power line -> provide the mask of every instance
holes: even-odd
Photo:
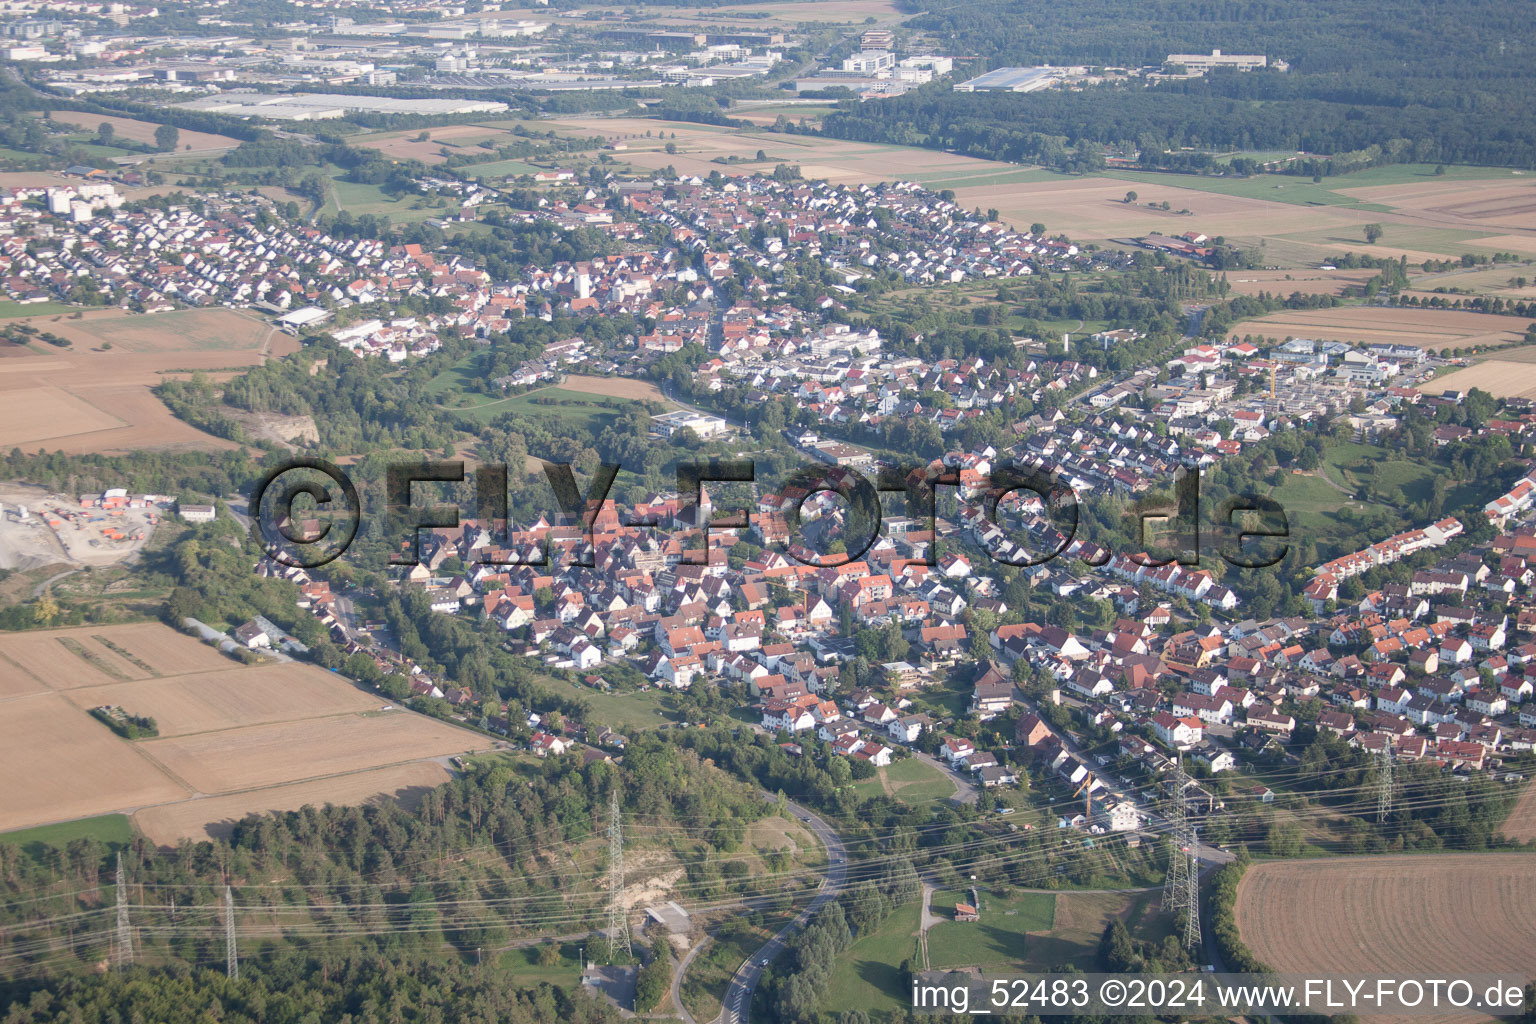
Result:
[[[621,947],[627,961],[632,955],[627,919],[620,902],[623,882],[623,850],[622,827],[618,787],[611,789],[609,833],[610,848],[609,859],[609,901],[607,931],[609,936],[610,964]]]
[[[1381,750],[1375,752],[1375,784],[1377,800],[1377,823],[1385,823],[1392,812],[1394,797],[1394,753],[1391,743],[1386,743]]]
[[[224,896],[225,924],[226,934],[226,968],[227,976],[231,979],[238,979],[238,958],[237,953],[233,897],[231,887],[226,884]]]
[[[1198,885],[1199,869],[1197,835],[1188,818],[1187,791],[1190,781],[1184,770],[1181,758],[1174,765],[1172,802],[1166,814],[1171,845],[1162,901],[1162,908],[1184,916],[1184,940],[1187,947],[1193,948],[1200,939]]]
[[[125,967],[131,965],[134,958],[127,898],[127,890],[121,851],[116,855],[116,882],[115,886],[116,906],[116,958],[118,966]]]

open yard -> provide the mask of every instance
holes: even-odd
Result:
[[[1422,386],[1420,390],[1434,394],[1450,389],[1469,390],[1478,388],[1496,397],[1504,398],[1511,397],[1536,398],[1536,363],[1489,359],[1438,378]]]
[[[1287,310],[1232,325],[1228,333],[1237,336],[1252,334],[1281,339],[1292,337],[1362,343],[1382,343],[1403,344],[1440,351],[1471,345],[1503,345],[1522,339],[1530,321],[1523,318],[1463,311],[1365,306],[1341,306],[1327,309]]]
[[[858,1010],[870,1013],[910,1008],[910,998],[904,991],[900,965],[905,959],[915,959],[921,904],[915,900],[895,909],[878,928],[868,934],[859,936],[853,944],[836,957],[822,1010],[831,1013],[845,1013]]]
[[[863,798],[883,794],[892,796],[911,806],[954,797],[957,788],[955,782],[937,769],[914,757],[897,761],[887,767],[877,769],[875,776],[855,784],[855,789]]]
[[[632,400],[596,390],[581,391],[552,385],[507,398],[445,408],[478,423],[487,423],[500,416],[512,414],[528,417],[553,419],[563,424],[572,424],[595,435],[607,421],[616,417]]]
[[[953,921],[954,900],[940,901],[938,893],[934,896],[933,909],[942,919],[928,931],[930,963],[934,969],[974,966],[1006,970],[1026,961],[1033,941],[1031,933],[1051,932],[1054,924],[1056,895],[1041,893],[1024,893],[1003,900],[984,889],[981,894],[980,922]]]
[[[659,688],[612,693],[605,693],[548,676],[538,678],[538,684],[563,697],[580,697],[591,702],[595,720],[611,728],[628,733],[665,726],[678,718],[677,713],[666,710],[666,696]]]
[[[1530,884],[1536,863],[1527,853],[1455,853],[1427,855],[1402,855],[1265,863],[1250,867],[1238,891],[1235,919],[1243,940],[1259,960],[1279,972],[1409,976],[1414,973],[1452,969],[1531,976],[1536,973],[1536,885]]]
[[[297,341],[240,312],[219,308],[133,315],[116,309],[86,312],[79,320],[68,316],[33,317],[26,321],[40,331],[54,333],[72,342],[66,349],[36,340],[25,346],[0,344],[0,447],[44,448],[68,453],[124,451],[149,447],[176,450],[204,450],[233,447],[232,443],[205,433],[174,417],[150,390],[173,372],[203,370],[215,381],[240,368],[258,364],[268,355],[294,351]]]
[[[386,797],[410,798],[449,777],[438,758],[489,745],[489,741],[452,726],[402,710],[380,711],[380,701],[341,677],[307,665],[274,663],[246,667],[159,623],[5,634],[0,642],[0,777],[28,780],[0,792],[0,832],[116,812],[129,813],[147,836],[169,844],[184,836],[203,837],[254,811],[294,809],[306,803],[358,803]],[[108,703],[157,720],[161,736],[130,743],[88,715],[89,708]]]

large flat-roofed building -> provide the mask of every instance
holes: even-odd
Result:
[[[652,417],[653,427],[664,436],[670,437],[684,429],[691,429],[701,440],[722,435],[730,431],[729,423],[722,418],[688,410],[678,410]]]
[[[436,115],[489,112],[499,112],[507,109],[507,104],[496,101],[443,98],[417,99],[318,93],[286,94],[234,90],[176,105],[181,108],[206,111],[237,117],[253,117],[277,120],[322,120],[342,117],[353,112]]]
[[[841,67],[842,71],[860,75],[872,75],[895,66],[895,55],[889,51],[877,50],[864,50],[844,59]]]
[[[1209,55],[1199,54],[1170,54],[1165,61],[1165,66],[1182,66],[1190,74],[1205,74],[1217,68],[1234,68],[1241,71],[1249,71],[1268,67],[1268,58],[1264,55],[1240,54],[1225,54],[1219,49],[1213,49]]]
[[[995,69],[967,81],[955,84],[953,90],[964,92],[987,91],[998,91],[1026,93],[1048,88],[1055,84],[1067,73],[1067,69],[1049,66],[1013,67]]]

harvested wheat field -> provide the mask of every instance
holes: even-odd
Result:
[[[13,633],[0,636],[0,664],[6,664],[38,680],[50,689],[65,691],[80,687],[101,686],[145,677],[149,674],[93,638],[91,634],[99,631],[88,627],[83,629]]]
[[[566,376],[565,380],[559,385],[561,389],[587,394],[602,395],[633,400],[667,402],[666,398],[654,383],[632,378],[616,378],[574,374]]]
[[[1365,202],[1390,206],[1406,220],[1427,224],[1495,230],[1536,231],[1536,180],[1515,180],[1505,176],[1481,180],[1448,181],[1443,179],[1390,185],[1335,189],[1340,194]]]
[[[70,454],[143,449],[204,450],[232,448],[234,443],[205,433],[173,416],[150,389],[181,371],[203,370],[214,382],[263,361],[268,354],[280,355],[296,350],[297,341],[240,312],[224,309],[190,310],[148,315],[128,314],[116,309],[90,312],[77,321],[65,315],[30,318],[29,324],[72,341],[70,348],[59,348],[38,340],[27,346],[0,345],[0,447],[57,450]]]
[[[163,845],[174,845],[183,837],[198,839],[228,836],[234,824],[247,815],[296,810],[306,805],[322,806],[328,803],[343,806],[369,804],[391,799],[398,800],[411,809],[425,792],[449,780],[451,774],[438,762],[423,761],[377,769],[364,770],[324,779],[226,796],[213,797],[147,808],[133,815],[134,822],[149,839]]]
[[[190,794],[137,749],[57,693],[41,693],[0,702],[0,776],[6,783],[0,790],[0,831],[118,811],[139,806],[181,800]]]
[[[105,646],[118,648],[131,660],[135,659],[149,666],[148,673],[159,677],[185,673],[206,672],[242,667],[196,637],[153,623],[133,624],[97,626],[58,631],[58,635],[84,635]]]
[[[1226,195],[1168,184],[1151,184],[1099,177],[1051,177],[1043,181],[1002,184],[953,185],[959,204],[965,207],[997,208],[1004,220],[1018,227],[1041,221],[1051,233],[1063,232],[1074,240],[1099,240],[1136,237],[1156,233],[1171,235],[1192,231],[1229,238],[1271,236],[1281,224],[1284,231],[1330,228],[1351,222],[1345,215],[1330,207],[1305,207],[1240,196]],[[1129,205],[1122,200],[1130,189],[1139,193],[1137,202]],[[1147,205],[1167,201],[1172,209],[1166,212]],[[1189,215],[1176,212],[1188,208]]]
[[[159,125],[151,122],[115,116],[63,110],[51,112],[52,121],[75,125],[86,131],[96,131],[102,123],[112,124],[116,137],[152,145],[155,143],[154,134]],[[177,153],[190,152],[194,153],[227,150],[239,145],[239,140],[228,136],[185,129],[179,129],[176,149]]]
[[[1234,294],[1255,295],[1264,292],[1281,296],[1289,296],[1298,292],[1304,295],[1342,295],[1350,286],[1362,286],[1378,272],[1371,269],[1335,270],[1331,271],[1297,269],[1284,271],[1256,270],[1239,270],[1226,272],[1226,278]]]
[[[428,141],[415,141],[423,130],[419,129],[358,137],[353,143],[358,146],[375,149],[389,157],[397,159],[413,159],[434,163],[442,159],[442,151],[445,147],[454,152],[477,154],[483,159],[495,159],[495,154],[480,147],[479,143],[488,139],[504,145],[519,140],[501,128],[468,124],[443,126],[425,129],[429,136]]]
[[[222,670],[70,690],[67,698],[83,708],[104,705],[120,705],[156,719],[161,737],[174,737],[210,731],[358,713],[379,708],[379,701],[362,690],[350,686],[320,685],[313,667],[300,664],[272,664],[248,667],[230,663]]]
[[[1382,856],[1265,863],[1250,867],[1238,890],[1235,919],[1242,938],[1259,960],[1279,972],[1409,977],[1426,972],[1536,974],[1536,859],[1524,853],[1451,854]]]
[[[116,309],[86,312],[80,319],[57,315],[34,318],[23,322],[70,340],[76,348],[119,350],[135,353],[156,352],[241,351],[258,348],[271,331],[269,325],[250,314],[221,306],[132,315]]]
[[[1536,398],[1536,363],[1509,361],[1491,359],[1435,379],[1418,389],[1431,395],[1454,389],[1466,391],[1478,388],[1498,398]]]
[[[112,812],[137,813],[158,841],[172,842],[183,835],[201,838],[252,811],[295,808],[306,803],[353,803],[419,792],[447,777],[437,758],[490,745],[483,737],[404,710],[383,711],[380,699],[341,676],[306,664],[269,661],[248,667],[158,622],[4,634],[0,640],[0,778],[22,782],[0,788],[0,831]],[[161,735],[136,741],[123,740],[87,712],[103,704],[155,719]]]
[[[679,173],[706,176],[712,171],[731,174],[771,173],[777,163],[797,165],[805,178],[823,178],[837,185],[911,179],[944,189],[950,176],[1027,173],[1017,165],[921,149],[858,142],[638,118],[597,118],[583,117],[549,122],[549,126],[565,135],[597,135],[608,141],[623,141],[628,147],[620,156],[624,161],[652,170],[672,165]],[[713,159],[733,155],[750,162],[720,165]],[[664,146],[669,142],[676,144],[676,154],[665,153]],[[754,160],[760,149],[765,155],[765,161]]]
[[[149,756],[200,793],[216,794],[281,785],[346,772],[459,753],[476,746],[476,735],[408,711],[396,710],[388,713],[356,714],[236,728],[181,737],[138,741]],[[488,746],[490,741],[480,738],[480,746]],[[335,685],[350,685],[333,679]]]
[[[1531,321],[1523,318],[1463,311],[1359,306],[1326,309],[1288,310],[1236,324],[1228,330],[1229,335],[1257,334],[1277,338],[1293,337],[1363,343],[1386,343],[1410,345],[1439,351],[1471,345],[1501,345],[1522,339]]]
[[[1512,840],[1520,842],[1536,842],[1536,784],[1527,783],[1518,802],[1505,822],[1501,831],[1503,835]]]

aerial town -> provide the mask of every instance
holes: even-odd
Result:
[[[440,1021],[912,1024],[931,1012],[975,1016],[998,986],[1020,985],[1030,1014],[1067,978],[1184,986],[1379,974],[1490,979],[1478,1011],[1516,1016],[1536,1004],[1536,412],[1536,81],[1507,27],[1525,13],[1506,0],[1447,14],[1417,0],[1323,10],[1283,0],[1258,13],[1163,5],[1146,21],[1092,0],[1022,10],[984,0],[778,0],[717,6],[320,0],[3,1],[0,20],[0,775],[0,1020]],[[1117,1005],[1102,987],[1057,1015],[1208,1021],[1391,1012],[1254,990],[1223,1003]]]

